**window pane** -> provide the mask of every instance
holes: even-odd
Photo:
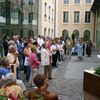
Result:
[[[33,5],[33,0],[29,0],[29,5]]]
[[[63,4],[69,4],[69,0],[63,0]]]
[[[74,0],[75,5],[76,4],[79,4],[80,2],[80,0]]]
[[[29,23],[32,23],[33,17],[33,12],[30,12],[29,15]]]
[[[68,19],[69,13],[68,11],[64,12],[63,13],[63,21],[64,23],[68,23]]]
[[[91,14],[90,11],[86,11],[85,14],[85,23],[90,23],[91,18]]]
[[[79,23],[79,18],[80,17],[79,13],[80,15],[79,11],[75,11],[74,14],[74,23]]]
[[[91,3],[93,1],[91,0],[85,0],[85,3]]]

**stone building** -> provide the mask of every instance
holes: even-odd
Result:
[[[69,37],[74,38],[75,41],[78,41],[79,38],[83,38],[85,42],[86,41],[91,40],[93,41],[93,34],[94,30],[93,32],[94,26],[94,18],[92,12],[90,11],[93,1],[94,0],[56,0],[56,36],[63,36],[63,38],[64,40],[68,38]]]
[[[94,0],[93,4],[91,8],[92,13],[93,11],[94,17],[94,32],[93,37],[95,38],[93,38],[96,45],[99,50],[100,48],[100,0]]]

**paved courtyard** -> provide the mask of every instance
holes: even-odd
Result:
[[[72,56],[72,59],[70,60],[65,60],[64,63],[63,61],[61,65],[59,65],[59,68],[53,70],[55,70],[55,74],[54,72],[53,75],[54,79],[50,81],[50,88],[48,88],[52,91],[54,91],[58,93],[59,95],[59,99],[62,100],[83,100],[84,96],[83,95],[83,82],[84,70],[87,69],[91,69],[92,71],[92,68],[97,67],[99,64],[100,66],[100,59],[97,58],[96,53],[93,53],[91,57],[83,57],[83,61],[79,62],[78,60],[77,62],[77,58],[76,56]]]
[[[93,52],[91,57],[86,57],[88,56],[83,57],[83,61],[77,61],[77,56],[71,56],[73,57],[69,60],[70,59],[67,59],[64,61],[59,65],[57,66],[59,67],[52,70],[53,76],[52,74],[53,78],[53,79],[49,81],[49,86],[50,84],[49,89],[50,91],[54,91],[54,92],[58,93],[59,97],[59,100],[83,100],[84,96],[83,95],[83,82],[84,70],[87,69],[91,69],[91,70],[95,67],[99,66],[100,64],[100,59],[98,59],[96,55],[98,54],[95,52]],[[39,73],[43,73],[43,67],[40,67],[39,72]],[[26,81],[25,84],[28,90],[29,89],[30,89],[27,85]]]

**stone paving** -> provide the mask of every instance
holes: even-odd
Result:
[[[96,52],[94,55],[93,53],[91,57],[83,57],[83,61],[80,61],[82,62],[77,61],[77,57],[76,56],[72,56],[72,59],[71,60],[67,60],[62,63],[59,67],[60,68],[56,69],[56,73],[54,73],[54,80],[51,80],[50,83],[50,90],[53,91],[57,92],[59,95],[59,99],[62,100],[83,100],[84,96],[83,95],[83,80],[84,70],[87,69],[93,69],[93,68],[98,66],[99,64],[100,66],[100,58],[99,60],[96,56]]]
[[[50,84],[49,89],[50,91],[54,91],[54,92],[58,93],[59,97],[59,100],[83,100],[84,96],[83,95],[83,80],[84,70],[87,69],[94,69],[92,68],[96,67],[100,65],[100,59],[98,59],[96,55],[98,53],[93,53],[91,57],[86,57],[88,56],[83,57],[83,61],[77,61],[77,56],[72,56],[72,59],[68,60],[70,59],[67,59],[64,61],[59,65],[57,66],[59,67],[52,70],[53,72],[52,71],[53,75],[52,74],[53,78],[53,79],[49,81],[49,86]],[[39,73],[43,73],[43,67],[41,67],[40,66]],[[28,90],[29,88],[27,86],[27,85],[26,86],[27,88]],[[27,84],[26,82],[25,85],[26,84]]]

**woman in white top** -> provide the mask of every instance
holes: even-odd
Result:
[[[46,44],[43,44],[42,46],[43,48],[41,50],[41,66],[44,66],[44,73],[45,77],[49,79],[50,77],[51,79],[50,75],[51,73],[50,62],[50,54],[47,49],[46,46]]]
[[[50,47],[52,54],[52,65],[53,69],[55,67],[57,67],[57,47],[55,41],[53,41],[51,47]]]

